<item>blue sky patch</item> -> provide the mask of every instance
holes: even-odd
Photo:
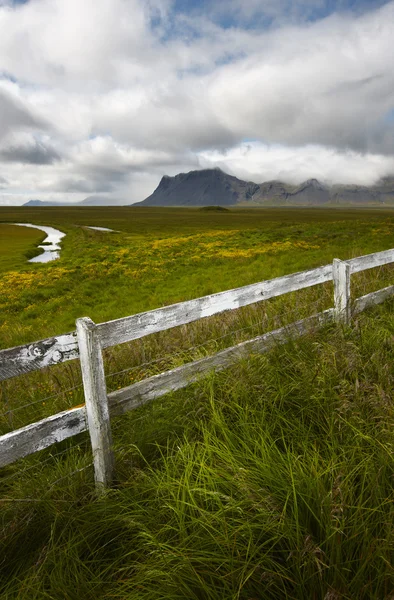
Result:
[[[192,16],[204,16],[226,29],[237,27],[249,29],[265,29],[279,25],[283,22],[302,21],[314,22],[329,16],[334,13],[352,12],[358,14],[375,9],[387,4],[389,0],[316,0],[312,3],[308,0],[288,0],[274,4],[270,2],[266,4],[262,1],[259,8],[254,11],[244,9],[242,0],[231,3],[225,3],[220,0],[175,0],[172,7],[173,16],[181,14]]]

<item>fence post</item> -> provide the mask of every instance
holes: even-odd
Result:
[[[113,475],[114,461],[112,449],[112,439],[104,370],[101,346],[96,327],[92,320],[86,317],[77,320],[76,325],[85,398],[88,425],[93,454],[96,487],[99,493],[111,484]]]
[[[351,275],[350,268],[350,264],[345,261],[335,258],[333,261],[333,274],[334,292],[335,314],[336,320],[345,324],[349,323],[351,315],[350,304],[350,279]]]

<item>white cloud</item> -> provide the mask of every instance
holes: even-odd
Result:
[[[0,173],[8,182],[7,193],[36,195],[65,194],[70,200],[86,193],[109,193],[136,201],[149,194],[164,173],[170,174],[218,163],[238,175],[260,182],[274,177],[296,182],[312,176],[336,182],[372,183],[382,176],[393,172],[394,140],[394,75],[391,58],[394,29],[394,1],[362,15],[339,12],[313,23],[303,20],[303,16],[324,7],[319,0],[292,1],[293,13],[286,19],[288,0],[243,3],[231,0],[226,7],[239,26],[225,29],[219,24],[223,14],[222,3],[210,1],[206,14],[173,15],[171,0],[32,0],[15,8],[0,2],[0,65],[7,77],[0,80]],[[275,26],[269,29],[244,28],[246,22],[274,18]],[[245,145],[244,139],[257,140]]]
[[[390,57],[394,28],[394,2],[375,14],[355,19],[334,16],[312,26],[294,27],[268,34],[269,47],[238,62],[222,68],[209,89],[213,103],[221,116],[223,124],[245,137],[253,137],[272,142],[295,144],[317,143],[368,151],[394,151],[394,144],[384,137],[384,126],[392,128],[392,124],[384,124],[384,117],[394,104],[394,77]]]
[[[150,51],[151,37],[149,26],[149,13],[144,4],[136,0],[83,0],[34,0],[12,10],[4,8],[0,12],[0,28],[2,32],[0,47],[4,68],[19,78],[26,80],[50,85],[67,82],[67,86],[80,85],[94,87],[101,87],[103,83],[111,85],[116,82],[121,61],[128,57],[130,71],[137,74],[141,71]]]
[[[238,177],[258,183],[275,179],[297,184],[309,178],[316,178],[329,184],[334,183],[349,184],[370,185],[382,178],[394,173],[394,156],[388,156],[372,154],[364,154],[350,150],[346,151],[339,151],[333,148],[311,145],[300,147],[294,147],[279,145],[265,145],[258,142],[248,142],[240,145],[226,152],[210,151],[200,154],[200,163],[203,168],[218,167]]]

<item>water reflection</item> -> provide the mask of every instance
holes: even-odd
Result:
[[[114,232],[114,230],[108,228],[96,226],[84,226],[87,228],[94,230],[109,232]]]
[[[60,255],[60,241],[66,234],[54,228],[46,226],[41,226],[25,223],[14,223],[14,225],[33,228],[40,230],[47,234],[47,236],[43,242],[38,247],[42,249],[43,253],[29,260],[28,262],[35,263],[46,263],[58,259]]]

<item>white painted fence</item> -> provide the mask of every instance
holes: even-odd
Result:
[[[15,348],[0,351],[0,381],[52,365],[79,358],[81,362],[85,400],[84,406],[68,410],[0,436],[0,467],[85,431],[89,431],[92,446],[96,485],[99,491],[111,484],[114,464],[110,422],[110,416],[120,415],[168,393],[182,388],[195,381],[204,373],[226,368],[235,360],[253,351],[263,353],[277,344],[302,335],[332,320],[348,323],[352,314],[357,314],[369,306],[381,303],[394,294],[394,285],[358,298],[351,303],[350,282],[353,273],[394,262],[394,249],[343,261],[335,258],[332,264],[184,302],[97,325],[87,318],[77,319],[77,331]],[[133,340],[226,311],[323,283],[329,281],[334,282],[334,307],[320,313],[223,350],[212,356],[198,360],[149,378],[114,392],[107,393],[102,353],[102,349]]]

